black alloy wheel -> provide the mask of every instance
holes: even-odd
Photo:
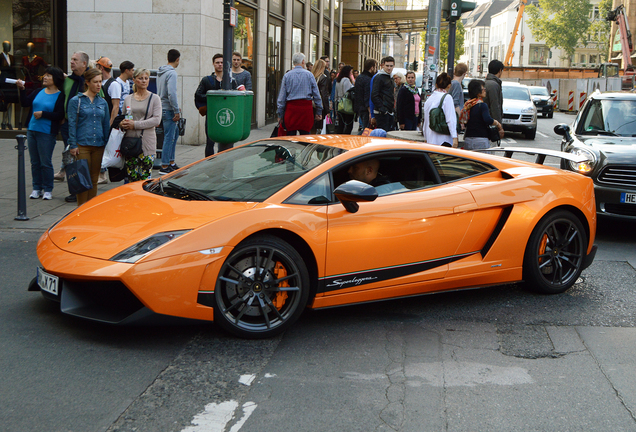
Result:
[[[281,333],[297,320],[307,303],[309,292],[309,278],[307,269],[302,258],[289,244],[274,236],[259,236],[241,243],[230,255],[222,266],[215,288],[215,299],[214,320],[223,328],[234,335],[245,338],[267,338]]]
[[[587,247],[587,236],[579,219],[569,211],[561,210],[546,215],[538,224],[533,231],[527,245],[524,258],[524,279],[528,288],[534,291],[547,294],[555,294],[564,292],[572,286],[581,274]]]

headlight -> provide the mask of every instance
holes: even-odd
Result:
[[[110,260],[115,261],[129,263],[134,263],[158,247],[172,240],[189,231],[190,230],[183,230],[179,231],[176,231],[160,233],[154,235],[143,240],[112,257]]]
[[[521,109],[521,113],[532,113],[536,110],[532,107],[528,107],[530,108]]]
[[[582,174],[588,175],[592,172],[595,166],[597,159],[595,153],[585,148],[577,147],[573,147],[569,152],[569,153],[580,156],[586,157],[588,160],[581,162],[577,162],[569,161],[569,165],[572,170]]]

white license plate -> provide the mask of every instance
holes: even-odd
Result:
[[[43,269],[39,268],[37,270],[37,278],[39,287],[44,291],[48,292],[55,295],[58,295],[59,281],[59,277],[46,273]]]
[[[620,203],[632,204],[636,204],[636,193],[621,193]]]
[[[513,120],[511,119],[502,119],[502,122],[505,123],[513,123]]]

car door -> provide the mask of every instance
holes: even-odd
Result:
[[[360,203],[358,212],[349,213],[340,202],[328,206],[328,230],[325,275],[321,280],[319,291],[329,295],[443,278],[448,270],[448,263],[468,255],[457,256],[456,252],[471,222],[475,202],[470,193],[463,188],[451,184],[440,184],[440,177],[435,174],[435,181],[421,188],[401,190],[396,193],[381,194],[375,201]],[[379,186],[378,191],[386,186]]]

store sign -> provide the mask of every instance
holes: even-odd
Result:
[[[230,10],[230,20],[229,25],[233,27],[236,27],[238,20],[238,9],[231,7]]]

